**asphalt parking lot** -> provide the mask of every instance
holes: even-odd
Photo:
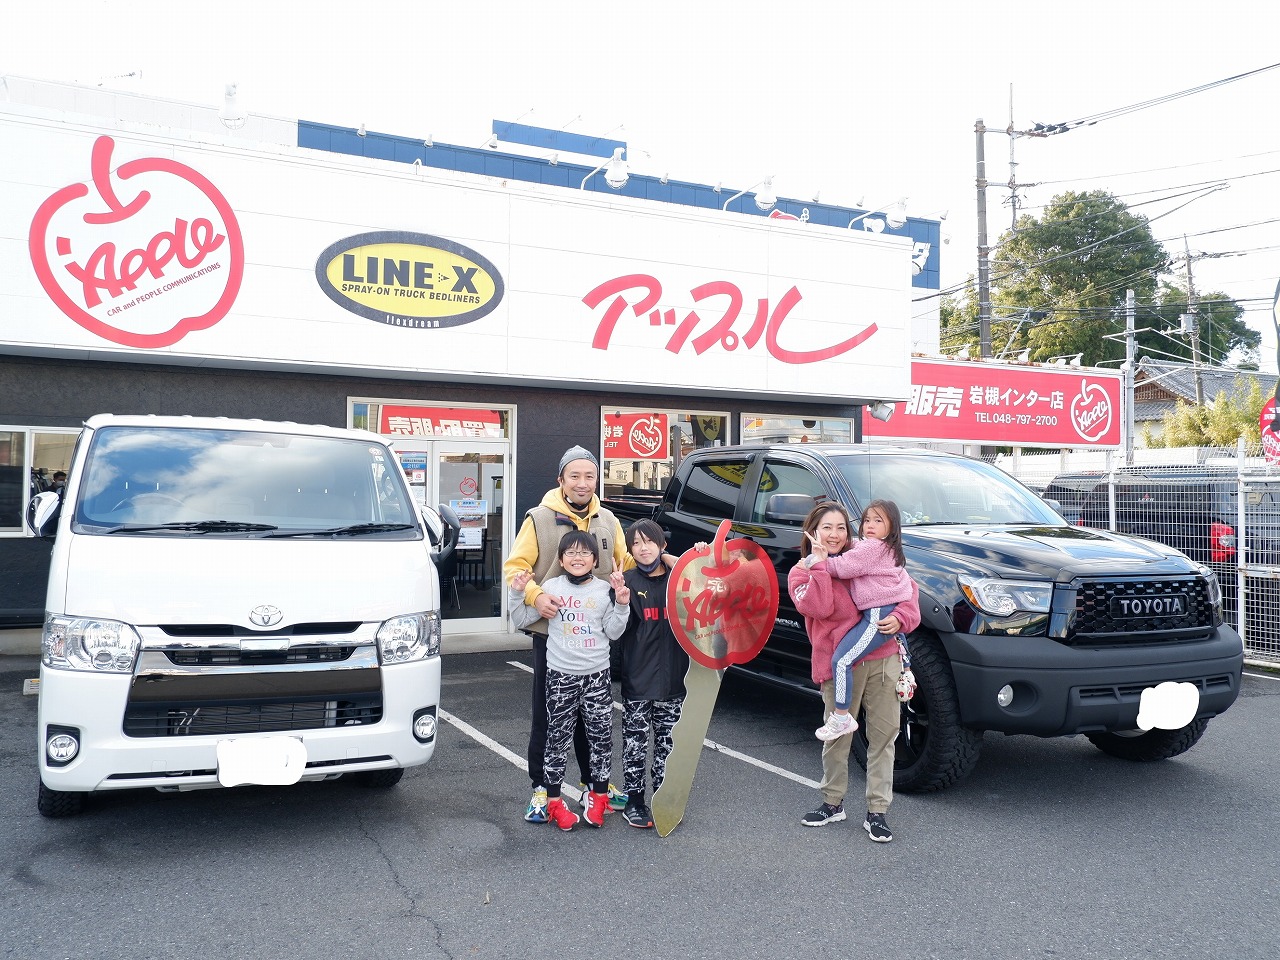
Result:
[[[169,794],[147,791],[101,795],[75,820],[43,820],[35,810],[35,697],[21,695],[22,679],[36,674],[34,657],[0,657],[0,840],[7,881],[0,890],[0,957],[542,957],[560,953],[662,957],[1161,957],[1275,957],[1280,947],[1273,919],[1280,877],[1280,679],[1247,677],[1239,700],[1186,756],[1164,763],[1139,766],[1104,756],[1081,737],[1048,741],[987,735],[981,762],[968,780],[939,795],[898,797],[889,816],[896,840],[884,846],[868,842],[856,814],[848,822],[807,830],[798,819],[817,802],[818,752],[815,703],[728,676],[707,736],[727,749],[704,751],[685,820],[668,838],[629,827],[615,814],[601,830],[559,831],[522,822],[528,780],[517,766],[527,737],[529,657],[526,652],[446,655],[442,736],[435,757],[388,791],[369,791],[338,782]]]

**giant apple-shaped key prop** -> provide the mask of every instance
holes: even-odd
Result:
[[[676,562],[667,586],[667,609],[669,621],[679,643],[692,659],[685,680],[686,694],[679,719],[673,730],[673,747],[667,761],[663,783],[652,797],[652,811],[659,836],[667,837],[682,820],[725,667],[749,661],[759,653],[771,631],[777,614],[779,591],[773,566],[764,550],[748,538],[726,540],[732,523],[722,520],[711,546],[684,552]]]

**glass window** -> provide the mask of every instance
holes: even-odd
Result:
[[[25,465],[25,431],[0,431],[0,530],[12,531],[21,529],[25,499],[23,488],[26,476]]]
[[[24,515],[29,498],[44,492],[62,492],[79,431],[19,427],[0,427],[0,537],[30,536],[24,525]]]
[[[393,538],[413,538],[419,535],[401,471],[389,464],[382,448],[354,440],[250,431],[133,427],[101,428],[92,438],[74,521],[80,533],[105,533],[144,528],[148,534],[201,535],[227,534],[262,536],[314,533],[361,524],[410,524],[406,529],[358,531],[369,535]],[[191,525],[212,522],[238,526],[237,530],[191,529]]]
[[[898,504],[904,526],[935,523],[956,523],[983,522],[1061,525],[1062,521],[1038,496],[995,467],[978,460],[945,456],[851,455],[832,458],[859,500],[857,504],[845,504],[857,514],[872,499],[888,499]]]
[[[601,408],[603,496],[615,498],[655,493],[665,490],[681,458],[691,450],[728,444],[729,415],[725,413],[666,410],[640,410],[632,408]]]
[[[801,495],[812,499],[814,504],[822,500],[833,498],[820,479],[804,466],[770,459],[764,466],[754,497],[751,521],[757,523],[765,523],[770,498],[779,494]],[[780,521],[788,525],[800,526],[802,521]],[[772,519],[766,522],[780,522]]]
[[[677,510],[695,516],[715,519],[734,518],[740,491],[747,472],[752,462],[750,458],[734,458],[721,460],[705,460],[698,463],[690,473],[680,494]]]
[[[742,443],[853,443],[853,420],[844,418],[810,419],[742,414]]]
[[[458,407],[414,401],[380,400],[349,400],[350,424],[355,428],[368,430],[392,438],[435,438],[468,437],[505,438],[510,436],[510,409],[471,407]]]

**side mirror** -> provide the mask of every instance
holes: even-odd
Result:
[[[1042,496],[1042,498],[1046,504],[1050,506],[1050,507],[1061,516],[1063,511],[1061,502],[1053,498]]]
[[[53,538],[61,511],[62,501],[59,494],[51,491],[46,491],[33,496],[27,506],[26,521],[28,528],[39,538]]]
[[[800,494],[773,494],[767,501],[765,511],[765,522],[800,526],[811,511],[817,502],[814,497]]]
[[[441,504],[434,509],[422,505],[421,511],[428,528],[428,532],[433,546],[435,548],[434,561],[438,567],[448,560],[454,553],[459,539],[460,521],[455,511],[446,504]]]

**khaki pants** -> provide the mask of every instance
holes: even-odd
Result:
[[[860,663],[854,668],[850,710],[856,716],[860,708],[865,710],[865,732],[868,739],[868,759],[866,781],[866,806],[869,813],[886,813],[892,801],[894,746],[900,723],[900,707],[895,688],[902,671],[900,656],[896,655]],[[854,732],[823,744],[822,753],[823,776],[820,788],[825,802],[834,805],[842,804],[848,788],[850,754]],[[834,679],[821,683],[825,719],[834,708]]]

